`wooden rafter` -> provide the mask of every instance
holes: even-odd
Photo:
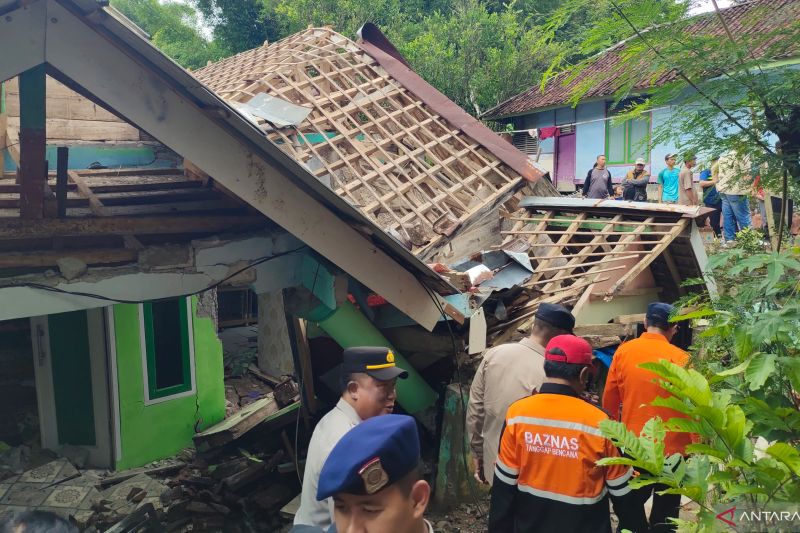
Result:
[[[610,274],[615,281],[605,294],[607,299],[624,290],[625,286],[645,270],[661,254],[667,252],[669,245],[686,229],[689,219],[665,219],[654,213],[647,216],[637,215],[645,220],[629,220],[624,213],[589,216],[586,211],[564,212],[558,208],[542,209],[541,214],[509,217],[514,223],[511,230],[501,232],[505,237],[503,247],[513,246],[515,241],[528,242],[530,260],[535,267],[534,274],[524,285],[545,295],[572,295],[577,288],[590,290],[602,280],[607,280]],[[670,273],[675,283],[681,284],[677,268],[673,268]],[[582,292],[578,301],[582,304],[590,299],[586,292]],[[622,262],[636,260],[633,267]],[[671,257],[664,257],[669,268]],[[544,254],[536,253],[545,250]]]
[[[229,102],[246,103],[257,94],[265,93],[311,109],[307,118],[298,127],[273,129],[266,121],[261,121],[269,138],[294,158],[308,166],[318,178],[330,181],[332,188],[385,230],[394,231],[414,244],[414,253],[421,255],[436,247],[461,224],[480,215],[482,208],[510,195],[524,183],[520,176],[481,145],[441,118],[405,87],[392,78],[376,61],[353,42],[328,28],[312,28],[280,41],[252,50],[197,71],[195,75]]]
[[[78,218],[31,220],[17,218],[4,220],[0,226],[0,240],[16,239],[105,235],[129,235],[134,233],[140,235],[162,234],[166,233],[175,234],[221,233],[231,231],[261,227],[266,223],[263,216],[214,216],[188,215],[179,217],[171,216],[124,217],[92,218]]]

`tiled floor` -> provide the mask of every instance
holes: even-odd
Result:
[[[66,459],[60,459],[24,473],[20,476],[3,480],[0,484],[0,521],[8,514],[34,509],[50,511],[65,517],[72,515],[79,519],[90,516],[93,503],[101,496],[92,485],[92,481],[80,477],[69,479],[79,473]]]

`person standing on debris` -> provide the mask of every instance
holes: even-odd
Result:
[[[562,335],[552,338],[546,347],[544,369],[547,377],[539,393],[514,403],[508,410],[495,468],[489,516],[489,533],[520,532],[611,533],[609,494],[621,527],[639,533],[648,531],[643,506],[634,496],[629,483],[634,469],[624,465],[597,466],[599,459],[619,457],[621,452],[600,432],[599,423],[609,417],[600,408],[580,398],[594,372],[591,347],[587,341],[573,335]]]
[[[710,168],[703,170],[700,174],[699,183],[703,191],[702,198],[703,204],[708,207],[714,210],[709,216],[710,224],[716,238],[721,238],[721,215],[722,201],[716,187],[719,178],[718,173],[718,157],[713,157],[711,161]]]
[[[433,527],[423,516],[428,505],[431,491],[430,485],[421,477],[420,443],[416,423],[412,417],[404,415],[387,415],[370,419],[355,427],[342,437],[331,452],[321,471],[316,497],[321,500],[330,499],[334,501],[335,530],[339,533],[433,533]]]
[[[677,365],[686,366],[690,357],[687,353],[670,343],[677,331],[677,325],[670,322],[670,317],[674,312],[674,307],[666,303],[654,302],[648,306],[645,321],[646,332],[637,339],[622,344],[614,354],[607,378],[602,402],[604,408],[613,419],[622,421],[628,429],[638,435],[648,420],[657,416],[666,421],[670,419],[684,416],[671,409],[650,405],[655,398],[670,396],[657,382],[655,374],[640,367],[641,363],[667,360]],[[667,519],[679,517],[680,495],[672,494],[659,495],[658,491],[667,489],[665,485],[651,485],[635,491],[642,504],[653,494],[653,503],[649,521],[652,532],[674,531],[674,526]],[[693,436],[687,433],[667,432],[664,442],[666,456],[678,453],[685,454],[685,447],[692,442]]]
[[[692,168],[696,167],[696,156],[692,153],[687,153],[684,157],[684,166],[679,173],[679,203],[683,205],[692,206],[698,205],[697,195],[694,189],[694,184]]]
[[[363,421],[393,412],[396,396],[395,383],[398,378],[405,379],[409,375],[406,371],[396,366],[393,352],[385,347],[355,347],[344,350],[340,380],[341,396],[336,406],[322,418],[315,428],[310,441],[303,480],[300,506],[294,520],[294,524],[310,525],[325,528],[331,526],[333,513],[333,500],[317,501],[317,495],[320,472],[331,451],[344,434]]]
[[[679,185],[680,171],[675,167],[677,155],[672,153],[665,156],[665,161],[667,168],[661,170],[658,176],[658,200],[662,203],[677,203],[679,199]]]
[[[563,306],[543,302],[536,311],[530,336],[517,343],[503,344],[492,348],[485,353],[471,385],[466,417],[467,432],[472,453],[475,478],[482,483],[492,484],[494,465],[506,412],[512,402],[537,392],[544,380],[544,346],[555,336],[572,332],[575,322],[573,315]]]
[[[643,202],[647,202],[647,186],[649,182],[650,176],[649,172],[645,168],[646,161],[642,158],[638,158],[635,163],[635,167],[628,172],[623,185],[623,199],[632,201]]]
[[[587,174],[583,186],[583,196],[587,198],[598,199],[606,199],[615,195],[610,172],[606,167],[606,159],[605,155],[599,155],[593,167]]]
[[[753,181],[751,163],[749,157],[741,157],[734,151],[729,151],[720,157],[718,165],[719,180],[717,184],[717,188],[722,200],[723,234],[726,243],[732,243],[735,239],[737,233],[744,229],[750,228],[752,224],[748,194],[751,192]]]

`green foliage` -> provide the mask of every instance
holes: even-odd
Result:
[[[763,2],[748,15],[743,24],[760,25],[761,31],[748,35],[738,32],[730,38],[722,31],[714,35],[693,33],[687,30],[698,21],[692,10],[707,2],[691,0],[565,0],[550,16],[542,34],[545,43],[556,38],[573,20],[575,16],[605,5],[611,14],[587,28],[579,52],[584,59],[577,62],[567,54],[556,55],[542,82],[566,71],[561,83],[575,82],[570,94],[572,103],[580,102],[592,88],[606,81],[607,71],[592,68],[594,57],[622,39],[628,39],[616,67],[622,74],[614,99],[625,109],[624,118],[637,116],[665,106],[675,106],[671,119],[652,131],[653,144],[672,143],[682,152],[691,150],[705,158],[734,150],[761,168],[762,182],[773,190],[780,190],[781,175],[785,168],[800,186],[800,134],[795,126],[800,117],[800,70],[793,68],[764,68],[764,64],[795,56],[800,40],[800,24],[772,24],[790,19],[793,15],[772,9],[769,2]],[[641,94],[641,85],[666,79],[670,80]],[[717,12],[702,14],[713,25],[719,25]],[[771,147],[776,136],[783,144],[783,155]]]
[[[637,484],[663,483],[671,493],[678,493],[694,499],[701,507],[697,522],[680,522],[681,530],[711,531],[714,517],[713,504],[744,499],[758,507],[773,502],[796,502],[800,496],[800,327],[800,302],[797,297],[800,281],[800,248],[777,253],[764,253],[760,240],[751,242],[745,237],[736,247],[711,256],[709,264],[717,292],[691,295],[681,303],[693,310],[673,319],[694,321],[696,333],[691,368],[683,368],[666,361],[641,365],[656,375],[669,396],[655,399],[654,405],[673,409],[685,417],[649,421],[650,429],[637,438],[617,422],[605,422],[601,427],[605,435],[626,452],[626,462],[643,472]],[[653,451],[663,430],[694,433],[700,439],[686,448],[688,458],[674,456],[660,464]]]
[[[190,6],[173,1],[158,2],[160,0],[112,0],[111,5],[120,11],[150,35],[153,44],[184,67],[194,69],[204,66],[209,61],[215,61],[223,57],[222,50],[218,49],[215,44],[203,38],[199,31],[196,13]]]

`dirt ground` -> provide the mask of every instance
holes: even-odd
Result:
[[[434,512],[426,513],[426,518],[433,524],[435,533],[485,533],[487,529],[489,504],[488,496],[475,503],[467,504],[463,504],[449,512]]]

